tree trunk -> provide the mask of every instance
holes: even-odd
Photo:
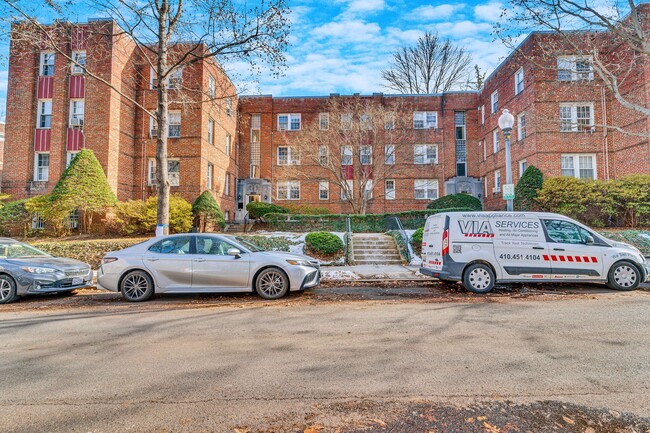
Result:
[[[169,101],[166,80],[168,48],[167,37],[168,26],[167,19],[169,8],[168,0],[163,0],[159,12],[159,32],[157,70],[158,83],[157,96],[157,118],[158,134],[156,150],[156,178],[158,190],[157,209],[157,226],[163,226],[163,232],[165,235],[169,234],[169,219],[170,185],[168,177],[168,160],[167,155],[168,133],[168,105]]]

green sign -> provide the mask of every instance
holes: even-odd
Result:
[[[506,200],[514,200],[515,196],[515,188],[514,184],[507,184],[503,185],[503,198]]]

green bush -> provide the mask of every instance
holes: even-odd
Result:
[[[611,225],[610,221],[616,216],[616,205],[615,198],[608,192],[611,186],[610,182],[575,178],[571,177],[557,177],[544,180],[542,188],[538,194],[537,201],[544,210],[562,214],[578,220],[593,227],[601,227]]]
[[[650,175],[640,174],[635,174],[610,182],[609,192],[615,203],[618,220],[618,224],[626,227],[650,226]]]
[[[116,207],[112,225],[109,231],[122,235],[145,234],[154,233],[157,222],[157,196],[152,196],[145,201],[139,200],[130,200],[126,202],[120,202]],[[180,233],[189,232],[192,226],[192,205],[179,195],[170,195],[170,208],[169,229],[170,233]]]
[[[536,199],[543,185],[543,173],[536,167],[530,164],[526,169],[519,180],[515,188],[514,209],[518,211],[535,211],[539,208]]]
[[[289,213],[288,209],[278,205],[272,203],[260,202],[251,202],[247,204],[246,208],[249,214],[249,217],[255,219],[260,218],[267,214],[272,213]]]
[[[26,235],[29,230],[32,218],[32,216],[25,206],[29,199],[23,199],[19,200],[4,203],[0,210],[0,234],[5,235],[13,235],[15,234]]]
[[[421,255],[422,245],[423,234],[424,228],[420,227],[412,234],[411,239],[411,245],[414,250],[419,257]]]
[[[324,207],[315,206],[307,204],[287,204],[285,207],[289,213],[293,214],[314,215],[322,215],[331,213],[328,209]]]
[[[331,256],[335,254],[343,252],[344,244],[342,240],[337,236],[329,232],[314,232],[307,234],[305,239],[306,245],[309,251],[326,256]]]
[[[469,211],[482,211],[482,205],[480,200],[473,196],[468,194],[461,193],[459,194],[455,194],[447,195],[432,201],[427,205],[427,209],[438,210],[442,210],[452,208],[464,208]]]
[[[213,194],[209,191],[204,191],[195,201],[192,205],[192,212],[194,219],[195,226],[199,228],[199,231],[204,232],[209,228],[214,228],[223,229],[226,225],[223,213],[215,199]]]
[[[101,260],[108,252],[120,250],[129,247],[147,239],[141,238],[130,238],[128,239],[122,239],[67,241],[60,241],[34,242],[33,245],[39,249],[54,256],[71,258],[79,260],[89,264],[95,269],[99,267]]]

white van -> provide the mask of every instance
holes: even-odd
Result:
[[[448,282],[462,281],[465,288],[476,293],[488,293],[496,282],[554,281],[571,282],[577,281],[607,283],[609,287],[619,290],[632,290],[648,278],[649,269],[641,252],[633,246],[607,239],[581,224],[560,214],[524,212],[452,212],[433,215],[427,219],[423,235],[421,273]]]

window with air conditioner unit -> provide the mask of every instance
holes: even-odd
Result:
[[[414,198],[419,200],[422,199],[430,200],[434,200],[438,198],[438,180],[434,179],[414,179]]]
[[[437,145],[414,145],[414,164],[437,164]]]
[[[594,75],[592,63],[592,58],[588,56],[563,56],[557,58],[557,77],[558,81],[590,81],[594,79]]]
[[[85,101],[82,99],[75,99],[70,101],[70,114],[69,123],[70,127],[84,127],[84,117]]]
[[[287,146],[279,146],[277,149],[277,165],[300,165],[300,158],[299,151],[293,147]]]

